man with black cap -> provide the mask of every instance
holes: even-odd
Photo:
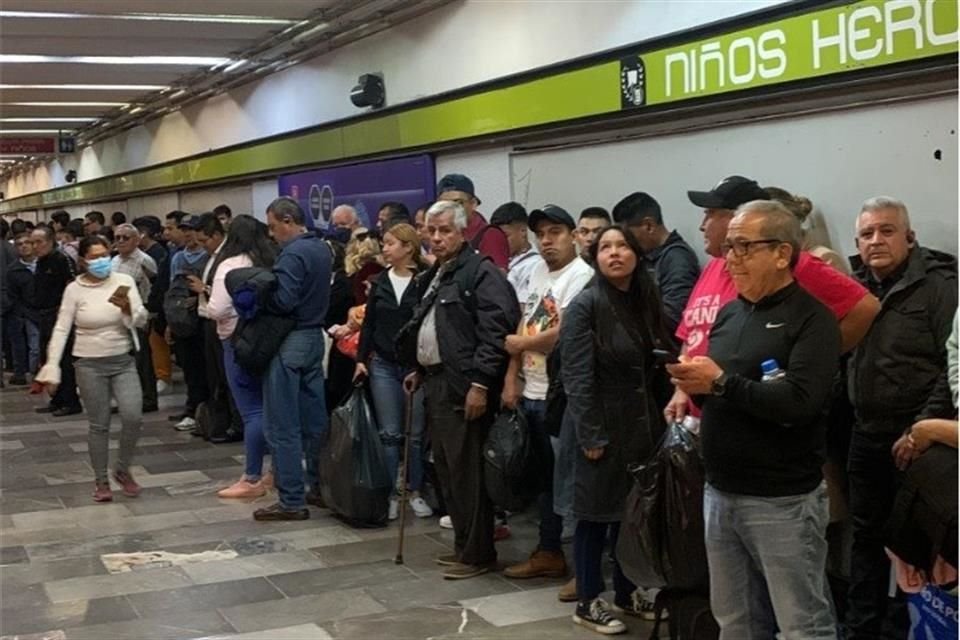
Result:
[[[439,182],[437,188],[438,200],[455,202],[465,209],[469,223],[463,236],[471,248],[480,253],[487,256],[504,272],[508,271],[510,254],[509,245],[505,234],[497,227],[489,224],[476,207],[482,202],[476,196],[472,180],[463,174],[447,174]]]
[[[507,568],[504,575],[511,578],[563,577],[568,571],[561,545],[563,518],[555,513],[553,491],[554,441],[545,424],[547,391],[548,387],[547,358],[558,342],[562,312],[594,276],[593,268],[577,256],[575,235],[576,223],[570,214],[554,204],[532,211],[529,217],[529,228],[534,231],[543,259],[533,268],[526,299],[522,305],[523,315],[516,334],[507,337],[505,345],[511,359],[504,383],[502,402],[506,408],[519,408],[524,414],[529,426],[539,469],[542,473],[538,505],[540,513],[539,543],[527,561]]]
[[[709,334],[721,308],[737,297],[733,280],[726,268],[726,253],[722,248],[730,221],[740,206],[754,200],[769,200],[768,194],[754,180],[736,175],[724,179],[709,191],[688,191],[689,201],[705,210],[700,229],[704,236],[704,250],[713,258],[704,269],[691,294],[675,335],[683,342],[682,352],[690,358],[707,355]],[[842,338],[842,350],[846,352],[856,346],[866,333],[879,310],[879,301],[857,282],[802,250],[792,273],[798,284],[829,308],[838,320]],[[667,421],[681,421],[687,415],[691,398],[678,388],[664,411]],[[748,248],[747,258],[762,247],[758,244]],[[693,407],[696,416],[700,413]]]
[[[626,225],[644,251],[644,261],[651,276],[659,290],[668,324],[668,329],[672,332],[676,330],[682,313],[700,273],[699,261],[692,249],[676,231],[670,231],[665,225],[660,205],[652,196],[644,192],[635,192],[623,198],[613,209],[613,218],[616,223]]]
[[[498,207],[491,216],[491,225],[498,227],[503,231],[507,238],[510,251],[510,258],[507,273],[508,280],[515,290],[518,300],[521,305],[525,303],[532,271],[542,260],[536,248],[532,247],[529,240],[528,215],[523,206],[515,202],[508,202]]]

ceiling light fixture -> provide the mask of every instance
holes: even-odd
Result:
[[[57,134],[64,130],[60,129],[12,129],[2,128],[0,131],[0,135],[10,135],[33,134]]]
[[[16,102],[10,102],[0,103],[0,106],[21,106],[44,107],[121,107],[130,104],[126,102],[77,101],[18,101]]]
[[[0,54],[0,62],[5,64],[20,63],[30,64],[36,63],[89,64],[130,65],[151,65],[155,66],[164,65],[211,66],[232,62],[230,58],[207,56],[64,56],[56,56],[29,54]]]
[[[92,122],[98,119],[94,117],[0,117],[0,122],[15,123],[44,122]]]
[[[12,11],[0,10],[0,18],[57,19],[90,19],[187,22],[241,24],[287,25],[294,24],[294,20],[262,16],[214,14],[143,13],[102,14],[90,13],[72,13],[28,11]]]
[[[0,90],[86,90],[95,91],[99,90],[112,91],[152,91],[163,90],[170,88],[165,85],[130,84],[131,85],[117,84],[0,84]]]

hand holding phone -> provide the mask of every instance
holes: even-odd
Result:
[[[110,295],[109,302],[120,308],[122,312],[129,315],[130,311],[129,291],[130,287],[126,285],[121,285]]]
[[[652,354],[657,360],[665,364],[679,364],[679,354],[678,352],[661,349],[653,349]]]

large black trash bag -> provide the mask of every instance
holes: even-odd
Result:
[[[332,412],[329,437],[320,454],[319,472],[322,496],[334,515],[356,527],[381,527],[387,524],[388,505],[394,482],[388,471],[384,449],[380,440],[372,408],[363,387],[357,385],[345,402]]]
[[[704,538],[703,503],[704,471],[699,452],[698,437],[678,423],[668,427],[660,446],[648,462],[634,470],[635,484],[628,496],[617,548],[617,557],[624,573],[633,583],[647,587],[664,586],[672,589],[695,592],[706,591],[709,587],[708,571]]]
[[[527,423],[521,412],[505,410],[499,414],[490,428],[484,447],[484,482],[491,501],[499,507],[511,511],[522,511],[537,493],[538,479],[534,477],[533,461],[534,453]]]

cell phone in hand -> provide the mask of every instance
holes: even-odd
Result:
[[[660,349],[653,349],[652,354],[657,360],[665,364],[679,364],[679,353],[672,351]]]
[[[111,299],[118,299],[127,298],[129,291],[130,287],[126,285],[121,285],[111,294]]]

